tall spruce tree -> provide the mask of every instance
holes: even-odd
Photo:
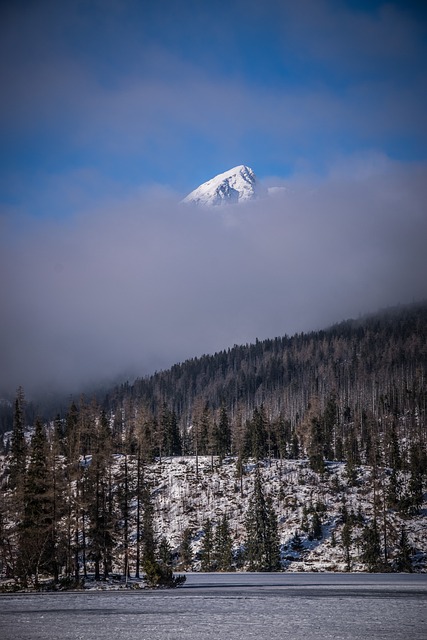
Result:
[[[167,538],[164,535],[161,539],[159,544],[158,555],[160,562],[170,567],[172,566],[172,549],[170,544]]]
[[[273,507],[271,497],[266,498],[263,491],[261,476],[258,468],[255,475],[254,490],[250,499],[245,521],[246,537],[246,559],[250,571],[275,571],[279,569],[280,565],[280,553],[278,533],[277,517]]]
[[[192,536],[191,529],[188,527],[183,530],[179,551],[179,559],[181,567],[185,570],[190,570],[192,566],[193,558],[193,553],[191,544],[192,540]]]
[[[18,571],[23,584],[27,584],[29,579],[33,579],[35,588],[38,587],[40,573],[50,574],[53,570],[54,549],[55,541],[52,536],[53,518],[53,499],[51,490],[47,455],[48,455],[46,434],[41,421],[37,419],[30,446],[30,457],[28,469],[25,479],[23,519],[19,527],[19,556]]]
[[[222,459],[224,458],[226,454],[230,452],[231,446],[231,432],[230,423],[227,411],[224,405],[220,410],[219,421],[216,427],[214,432],[215,436],[215,448],[218,456]]]
[[[214,545],[213,556],[215,569],[219,571],[227,571],[231,570],[233,562],[232,545],[232,541],[229,523],[228,516],[224,513],[216,528],[214,539]]]
[[[314,471],[318,473],[324,473],[325,469],[324,457],[323,453],[324,447],[324,437],[322,425],[320,418],[316,415],[311,418],[310,431],[308,450],[310,467]]]
[[[264,406],[262,404],[259,408],[255,407],[253,414],[252,419],[247,421],[245,439],[245,457],[252,457],[259,461],[267,456],[267,444],[268,440],[267,433],[267,418],[266,418]]]
[[[207,572],[212,570],[213,566],[213,558],[214,542],[213,529],[211,520],[208,517],[204,522],[202,526],[204,535],[203,537],[200,554],[201,556],[201,570]]]
[[[22,488],[22,482],[25,476],[26,466],[26,458],[27,448],[24,430],[25,426],[24,421],[24,404],[25,402],[23,388],[19,387],[15,400],[13,418],[13,423],[9,469],[9,485],[13,488]]]
[[[397,571],[402,572],[412,572],[412,555],[411,548],[409,544],[408,537],[406,531],[404,527],[402,527],[398,547],[398,552],[396,560],[396,565]]]
[[[351,571],[351,558],[350,551],[352,540],[352,526],[351,522],[349,518],[347,518],[344,523],[341,535],[341,539],[344,550],[346,566],[346,571]]]
[[[380,535],[375,517],[371,524],[367,524],[364,529],[362,535],[362,552],[361,559],[367,566],[369,572],[374,572],[382,569],[382,564],[380,540]]]
[[[87,468],[85,487],[86,508],[89,518],[89,535],[90,541],[89,554],[94,563],[95,573],[95,580],[101,580],[101,567],[104,580],[108,577],[111,570],[111,557],[114,544],[114,520],[110,502],[112,489],[110,485],[111,453],[111,434],[108,421],[103,410],[99,416],[93,416],[93,427],[88,433],[93,446],[93,451],[91,461]]]

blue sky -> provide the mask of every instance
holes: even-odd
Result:
[[[323,174],[342,156],[372,152],[407,162],[425,160],[427,151],[426,96],[427,22],[423,2],[352,2],[336,0],[198,2],[109,0],[78,2],[3,2],[1,25],[1,60],[2,94],[0,134],[2,202],[22,205],[28,212],[55,215],[52,189],[58,190],[57,214],[74,207],[61,201],[61,190],[67,186],[79,192],[82,201],[104,194],[155,184],[167,185],[183,195],[217,173],[244,162],[253,168],[260,178],[271,176],[287,177],[303,170]]]
[[[425,2],[366,0],[231,0],[227,2],[148,0],[36,1],[2,2],[0,12],[0,288],[0,392],[12,392],[20,383],[29,390],[74,389],[107,377],[141,375],[189,357],[249,341],[323,327],[332,322],[394,304],[427,297],[427,213],[427,13]],[[248,164],[266,184],[287,186],[276,199],[210,213],[184,210],[178,201],[201,183],[238,164]]]

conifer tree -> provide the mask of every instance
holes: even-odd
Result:
[[[300,448],[298,436],[295,430],[294,430],[292,435],[290,455],[291,459],[299,459],[300,453]]]
[[[321,520],[317,511],[314,511],[311,522],[311,528],[309,538],[314,539],[320,540],[323,537]]]
[[[408,537],[406,531],[404,527],[402,527],[399,541],[398,550],[398,554],[396,560],[396,565],[397,571],[402,572],[412,572],[412,557],[411,548],[408,541]]]
[[[212,418],[207,402],[204,406],[202,411],[194,418],[197,423],[196,428],[198,432],[198,453],[201,455],[206,455],[211,454],[212,458],[213,458],[214,453],[217,453],[216,433],[216,429],[212,427]]]
[[[227,571],[231,570],[233,562],[232,545],[232,541],[228,518],[226,514],[224,514],[218,524],[215,532],[213,556],[215,568],[219,571]]]
[[[164,403],[160,423],[160,435],[161,441],[159,444],[160,456],[162,451],[166,456],[180,455],[182,451],[181,439],[179,432],[177,417],[175,412],[169,410],[165,403]]]
[[[245,443],[245,452],[247,457],[252,457],[258,460],[265,458],[267,451],[267,421],[264,408],[262,404],[259,408],[255,407],[252,418],[251,420],[247,421]]]
[[[201,548],[201,571],[212,571],[213,557],[214,544],[213,535],[213,529],[211,520],[208,517],[204,522],[202,526],[204,534],[202,543]]]
[[[217,454],[222,460],[226,454],[230,452],[231,446],[231,431],[229,419],[225,406],[223,405],[220,410],[219,422],[215,431],[216,433],[216,446]]]
[[[374,518],[371,524],[366,525],[362,534],[362,560],[367,566],[369,572],[374,572],[379,570],[382,568],[381,561],[381,554],[380,537],[377,525],[376,519]]]
[[[111,434],[108,421],[103,410],[100,415],[92,417],[93,425],[89,433],[93,448],[92,458],[85,475],[86,481],[84,485],[85,490],[86,508],[89,518],[89,531],[90,543],[89,554],[94,563],[95,571],[95,580],[101,580],[101,564],[103,571],[103,578],[106,579],[111,569],[111,555],[114,544],[114,521],[111,506],[111,493],[112,489],[109,481],[111,465]]]
[[[318,473],[324,473],[325,469],[323,450],[324,446],[323,437],[323,431],[321,422],[317,415],[311,418],[309,446],[308,447],[308,451],[310,466],[312,470]]]
[[[172,549],[170,544],[167,538],[163,536],[160,541],[159,545],[158,554],[160,562],[168,566],[172,566]]]
[[[22,488],[22,482],[25,476],[26,466],[26,457],[27,449],[24,431],[25,426],[24,421],[24,405],[25,401],[22,387],[19,387],[15,400],[13,418],[13,426],[11,442],[11,446],[9,470],[9,485],[13,488]]]
[[[30,446],[30,459],[27,473],[25,478],[23,519],[19,527],[19,563],[18,567],[19,575],[25,585],[32,575],[34,579],[34,587],[38,587],[40,573],[44,571],[50,573],[52,569],[52,561],[54,557],[54,541],[52,535],[53,513],[49,473],[47,459],[47,438],[41,421],[37,419]]]
[[[278,534],[277,517],[272,504],[271,497],[266,498],[264,495],[259,469],[257,469],[255,476],[254,491],[250,499],[245,521],[246,537],[246,554],[248,566],[250,571],[274,571],[278,569],[280,564],[280,556]]]
[[[121,473],[119,478],[118,499],[120,510],[120,515],[123,525],[122,529],[123,551],[124,560],[123,565],[125,580],[130,576],[129,557],[129,550],[130,508],[130,504],[132,497],[130,490],[130,483],[128,459],[127,453],[125,453],[123,457],[123,463],[121,467]]]
[[[52,543],[54,550],[54,555],[52,562],[54,581],[58,582],[60,568],[66,563],[67,553],[67,540],[61,526],[61,520],[67,515],[66,500],[66,478],[63,460],[66,449],[62,432],[63,424],[58,415],[54,424],[54,430],[49,444],[48,457],[50,488],[52,499]]]
[[[179,550],[179,557],[182,568],[186,570],[191,569],[192,564],[193,560],[193,553],[191,544],[192,536],[191,529],[188,527],[184,529]]]
[[[393,419],[391,426],[390,431],[387,435],[386,450],[387,458],[386,462],[396,474],[401,468],[401,456],[399,442],[396,425],[396,423]]]
[[[303,543],[300,535],[299,535],[298,531],[295,531],[294,535],[291,540],[290,545],[292,550],[298,553],[301,553],[304,549]]]
[[[344,523],[341,535],[341,539],[344,550],[345,556],[346,566],[346,570],[349,571],[351,570],[351,562],[350,549],[352,541],[352,526],[350,520],[347,518]]]

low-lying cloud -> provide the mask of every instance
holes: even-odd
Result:
[[[249,341],[313,329],[389,305],[427,297],[427,217],[424,204],[427,200],[426,166],[406,168],[400,165],[362,160],[348,170],[333,171],[325,180],[302,178],[287,182],[287,190],[247,205],[200,209],[179,204],[179,196],[165,192],[135,193],[127,199],[108,202],[59,221],[2,215],[1,268],[4,275],[0,285],[2,308],[0,323],[0,391],[12,392],[21,384],[29,395],[48,390],[75,392],[89,384],[121,376],[143,375],[191,357]]]

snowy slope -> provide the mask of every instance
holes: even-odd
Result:
[[[262,194],[262,190],[252,169],[244,165],[240,165],[218,175],[201,185],[184,198],[182,202],[187,203],[208,206],[212,206],[224,204],[233,204],[253,200]]]
[[[358,515],[362,521],[355,521],[351,534],[350,561],[352,571],[367,571],[361,557],[361,542],[364,524],[372,522],[374,500],[371,468],[361,465],[357,471],[357,483],[353,486],[348,483],[345,462],[327,462],[327,473],[322,477],[310,469],[308,460],[266,460],[257,464],[254,460],[246,462],[241,485],[237,470],[237,458],[230,457],[221,462],[217,458],[199,457],[197,465],[195,457],[177,456],[156,461],[146,466],[144,474],[151,487],[154,512],[154,525],[157,542],[165,536],[177,556],[184,530],[190,528],[193,559],[191,570],[200,570],[200,551],[204,536],[203,523],[209,517],[215,530],[223,514],[228,516],[233,542],[233,554],[238,554],[245,540],[245,515],[254,486],[255,468],[259,468],[265,493],[271,496],[278,519],[283,571],[346,571],[346,558],[341,540],[343,528],[342,509],[345,504],[349,514]],[[401,517],[396,511],[387,510],[387,538],[389,563],[393,564],[397,555],[399,538],[402,527],[406,529],[412,550],[413,571],[427,572],[426,506],[425,502],[418,515]],[[322,528],[321,539],[313,539],[304,528],[304,518],[309,526],[312,521],[314,506],[320,515]],[[135,562],[135,502],[130,513],[132,543],[129,548],[131,567]],[[297,530],[300,534],[303,547],[301,552],[294,551],[290,541]],[[112,477],[119,475],[125,457],[116,454]],[[135,477],[135,458],[127,456],[128,472]],[[402,487],[409,481],[407,475],[401,474]],[[381,537],[384,523],[381,516]],[[115,569],[120,572],[120,562]],[[177,570],[184,570],[178,563]]]
[[[334,462],[328,463],[328,472],[323,478],[311,470],[307,460],[273,460],[258,464],[266,494],[271,496],[278,517],[283,569],[293,571],[346,571],[345,557],[341,542],[342,528],[341,511],[344,501],[350,514],[361,512],[366,523],[373,518],[373,498],[370,467],[359,466],[357,486],[350,486],[347,480],[345,463]],[[234,540],[234,553],[244,544],[244,520],[249,499],[252,492],[256,466],[255,460],[246,464],[241,489],[238,477],[235,458],[227,458],[222,464],[215,459],[213,467],[211,457],[199,457],[199,474],[196,474],[195,457],[166,458],[147,467],[147,474],[153,485],[155,522],[158,538],[166,535],[173,549],[177,550],[185,527],[192,529],[193,569],[199,570],[200,566],[197,557],[203,538],[203,521],[210,517],[215,528],[224,512],[228,517]],[[387,514],[388,539],[390,562],[395,555],[399,536],[402,526],[406,528],[413,551],[414,570],[427,571],[426,510],[421,510],[420,515],[403,518],[390,510]],[[321,504],[322,539],[311,539],[302,529],[305,506]],[[360,543],[363,525],[355,523],[352,532],[351,565],[352,571],[365,571],[366,568],[360,558]],[[301,534],[304,549],[302,553],[293,552],[289,544],[296,530]]]

